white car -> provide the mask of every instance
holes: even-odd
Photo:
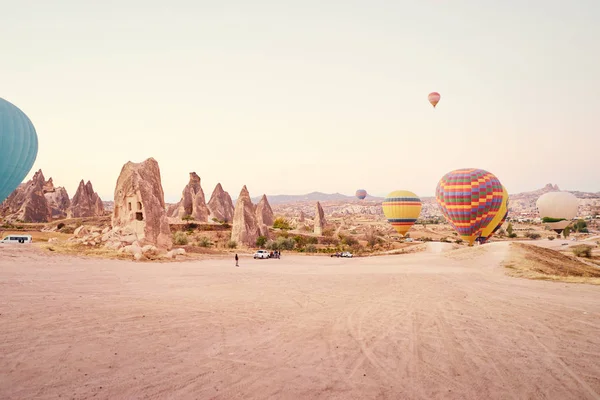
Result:
[[[261,258],[261,259],[265,259],[270,257],[269,252],[265,250],[258,250],[254,255],[254,259]]]
[[[23,244],[24,243],[32,243],[32,236],[30,235],[11,235],[4,237],[0,242],[1,243],[14,244],[19,243]]]
[[[351,258],[353,257],[352,253],[348,252],[343,252],[341,255],[341,257]]]

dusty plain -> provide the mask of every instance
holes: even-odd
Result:
[[[600,286],[508,277],[502,264],[511,251],[509,243],[499,242],[477,247],[456,249],[445,243],[429,243],[426,251],[413,254],[345,259],[317,256],[284,255],[281,259],[255,260],[244,254],[237,269],[231,257],[168,263],[144,263],[68,256],[45,251],[35,246],[0,246],[0,399],[296,399],[600,399]]]

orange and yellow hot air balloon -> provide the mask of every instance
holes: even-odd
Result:
[[[432,105],[435,108],[438,103],[439,102],[441,97],[439,93],[437,92],[431,92],[428,96],[428,100]]]
[[[395,230],[404,237],[414,224],[419,216],[422,206],[420,198],[413,192],[403,190],[399,190],[390,193],[387,195],[382,204],[384,214]]]

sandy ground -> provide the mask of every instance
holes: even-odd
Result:
[[[513,279],[498,266],[508,250],[507,243],[492,243],[478,248],[453,251],[434,245],[427,252],[407,255],[349,259],[285,256],[279,260],[254,260],[244,256],[238,269],[230,259],[158,264],[67,257],[23,248],[0,247],[0,399],[170,399],[600,399],[600,286]]]

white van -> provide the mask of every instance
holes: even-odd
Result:
[[[19,235],[13,234],[5,237],[0,241],[0,243],[32,243],[32,236],[30,235]]]

